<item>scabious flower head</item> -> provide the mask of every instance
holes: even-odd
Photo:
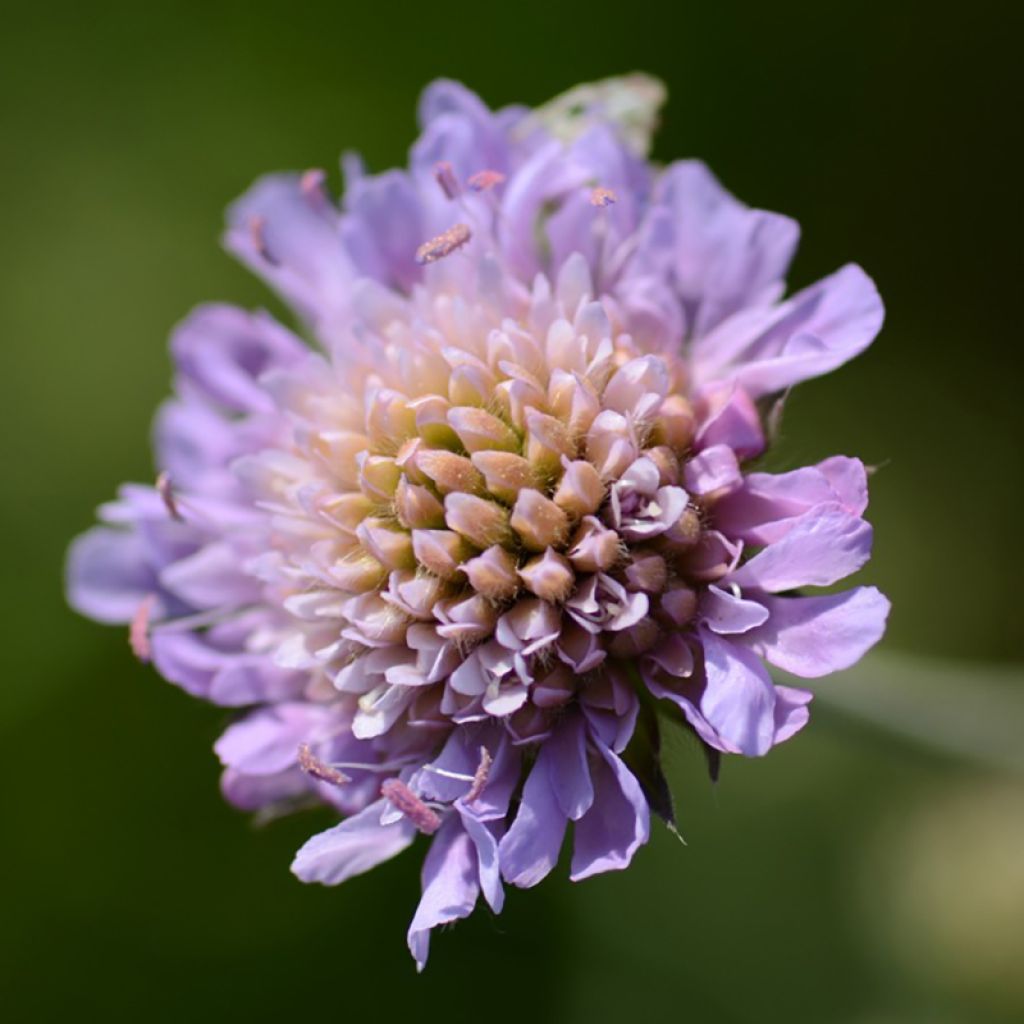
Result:
[[[672,824],[672,804],[658,758],[659,709],[695,735],[715,767],[721,754],[762,755],[807,723],[810,692],[772,683],[766,663],[810,679],[849,666],[881,637],[889,603],[872,587],[803,597],[802,588],[828,587],[864,566],[871,544],[864,466],[844,456],[776,476],[749,468],[766,449],[765,402],[798,382],[834,369],[869,345],[881,324],[882,308],[873,284],[853,265],[785,300],[783,277],[798,237],[791,219],[742,206],[696,161],[655,168],[644,159],[661,87],[641,76],[580,88],[539,111],[491,111],[459,85],[438,81],[425,92],[409,170],[370,175],[348,157],[344,203],[336,207],[319,172],[265,177],[231,207],[225,244],[294,306],[316,341],[312,348],[268,316],[219,305],[199,308],[172,337],[177,392],[156,417],[157,486],[126,486],[70,551],[68,584],[71,603],[97,620],[129,623],[132,648],[169,680],[214,703],[244,709],[218,742],[225,796],[241,808],[274,812],[326,800],[346,817],[300,849],[292,869],[303,880],[337,884],[430,835],[421,900],[407,937],[417,964],[425,964],[431,928],[469,914],[480,897],[499,912],[505,883],[529,888],[551,872],[572,823],[571,878],[624,867],[648,837],[651,809]]]

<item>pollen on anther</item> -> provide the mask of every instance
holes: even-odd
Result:
[[[420,264],[429,264],[449,255],[467,243],[472,236],[469,227],[463,223],[457,223],[451,228],[420,246],[416,253],[416,261]]]
[[[131,650],[139,661],[147,663],[151,660],[152,652],[149,631],[149,623],[156,600],[156,595],[150,594],[143,598],[136,610],[132,618],[129,629],[129,642]]]
[[[174,520],[179,522],[183,521],[183,517],[177,504],[173,490],[173,485],[169,472],[163,470],[157,477],[155,486],[170,517]]]
[[[252,243],[257,252],[264,260],[272,265],[276,265],[277,261],[273,257],[267,246],[265,234],[266,220],[262,215],[254,215],[249,220],[249,229]]]
[[[388,779],[382,783],[380,791],[382,796],[415,825],[420,832],[430,835],[437,831],[441,823],[439,816],[429,807],[404,783],[397,779]]]
[[[472,175],[468,180],[469,187],[475,191],[480,192],[488,190],[505,181],[505,175],[500,172],[489,169],[484,169]]]
[[[447,198],[451,200],[456,198],[461,194],[461,189],[453,168],[450,162],[443,161],[436,164],[435,169],[435,179]]]
[[[300,189],[304,196],[311,201],[318,201],[323,199],[323,186],[326,179],[326,173],[320,168],[311,168],[303,173],[299,183]]]
[[[304,742],[299,745],[298,752],[298,764],[302,771],[317,780],[339,786],[349,783],[350,778],[338,769],[333,767],[314,755],[309,745]]]
[[[590,194],[590,203],[596,207],[606,207],[613,204],[617,201],[617,197],[614,191],[608,188],[602,187],[595,187]]]
[[[480,796],[487,784],[489,773],[493,760],[489,750],[485,747],[480,747],[481,758],[477,768],[470,788],[462,799],[464,803],[471,803]]]

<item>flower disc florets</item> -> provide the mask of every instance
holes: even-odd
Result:
[[[702,591],[729,572],[741,551],[713,528],[713,501],[741,483],[737,459],[725,445],[696,451],[698,423],[683,362],[678,356],[645,354],[611,303],[599,301],[583,258],[568,259],[553,287],[539,276],[529,292],[487,257],[462,269],[454,289],[451,274],[418,284],[405,302],[368,289],[358,302],[354,330],[365,358],[338,369],[317,361],[281,379],[282,400],[295,425],[289,448],[256,455],[238,467],[275,521],[258,571],[302,630],[287,640],[290,666],[325,673],[339,692],[358,696],[352,733],[367,740],[409,723],[438,728],[500,718],[520,742],[542,740],[593,672],[629,677],[628,662],[642,654],[664,658],[664,641],[692,625]],[[544,695],[538,705],[529,692],[540,681]]]
[[[793,592],[831,585],[863,566],[870,553],[865,470],[857,460],[839,457],[779,476],[751,470],[765,448],[764,401],[800,381],[832,370],[868,345],[882,322],[881,302],[869,280],[852,265],[783,302],[783,275],[797,238],[793,221],[740,205],[696,162],[655,169],[643,157],[661,87],[637,78],[584,88],[540,111],[490,111],[457,85],[437,82],[426,94],[410,171],[367,176],[350,160],[345,206],[336,209],[318,172],[264,178],[230,210],[227,244],[297,308],[319,343],[315,352],[268,317],[221,306],[200,308],[174,335],[177,395],[157,418],[158,484],[127,487],[71,552],[68,587],[73,604],[99,620],[130,623],[131,648],[173,682],[216,703],[248,709],[217,743],[229,799],[269,814],[324,799],[349,817],[302,847],[292,868],[302,879],[335,884],[401,851],[420,833],[433,836],[408,944],[422,966],[433,926],[468,915],[480,894],[499,911],[505,883],[530,887],[550,872],[573,822],[572,878],[626,866],[648,835],[650,810],[674,822],[659,755],[659,709],[694,733],[715,767],[721,754],[761,755],[805,725],[810,692],[774,684],[764,663],[810,678],[852,665],[882,634],[889,603],[872,587],[808,598]]]

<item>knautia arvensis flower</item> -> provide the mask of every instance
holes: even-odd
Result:
[[[870,344],[884,315],[874,285],[854,265],[785,300],[783,278],[799,232],[789,218],[744,207],[696,161],[655,168],[644,159],[662,88],[638,76],[579,89],[542,109],[489,111],[460,85],[438,81],[425,92],[409,170],[370,175],[348,158],[342,207],[330,200],[322,172],[265,177],[230,209],[226,245],[293,305],[316,342],[312,347],[269,317],[222,305],[199,308],[173,335],[177,393],[157,415],[157,485],[126,487],[70,552],[70,601],[94,619],[128,623],[134,651],[190,693],[243,711],[217,743],[226,797],[242,808],[274,813],[323,799],[346,817],[300,849],[292,869],[303,880],[337,884],[429,835],[421,901],[409,931],[409,949],[422,967],[432,927],[468,915],[480,897],[500,911],[505,883],[529,888],[552,870],[572,824],[571,878],[624,867],[648,837],[650,809],[672,823],[672,803],[658,760],[660,717],[692,731],[715,766],[721,753],[760,756],[805,725],[811,693],[773,683],[764,662],[812,678],[852,665],[882,634],[889,604],[873,587],[801,597],[803,587],[828,587],[862,567],[870,555],[865,468],[845,456],[779,475],[749,471],[766,447],[765,410],[791,385],[834,369]]]

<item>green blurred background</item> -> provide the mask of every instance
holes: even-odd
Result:
[[[1007,5],[978,0],[948,13],[925,3],[676,3],[670,12],[648,4],[465,4],[53,3],[7,7],[0,41],[2,418],[5,676],[0,695],[0,1003],[5,1020],[449,1020],[793,1022],[981,1024],[1024,1020],[1024,785],[985,752],[988,686],[1008,699],[997,725],[1020,750],[1020,630],[1021,390],[1019,163],[1012,144],[1020,126],[1020,40]],[[227,716],[184,696],[131,659],[123,633],[81,622],[62,604],[62,551],[122,479],[150,480],[148,419],[168,388],[167,330],[197,302],[221,298],[265,305],[269,295],[217,248],[223,207],[260,172],[284,167],[335,166],[342,148],[360,149],[376,170],[405,160],[419,88],[438,75],[461,78],[493,105],[540,102],[575,83],[637,68],[661,76],[671,91],[656,156],[702,156],[742,199],[798,217],[805,237],[791,282],[800,286],[854,258],[876,277],[890,312],[881,340],[853,366],[798,391],[788,409],[781,463],[791,465],[843,451],[881,466],[872,486],[877,556],[868,574],[895,602],[886,650],[935,658],[903,724],[930,710],[981,735],[971,759],[911,740],[822,700],[808,732],[761,762],[730,761],[713,791],[693,750],[679,738],[669,748],[686,848],[660,829],[629,872],[573,886],[562,878],[512,897],[500,920],[483,913],[436,938],[430,968],[417,979],[403,943],[418,891],[418,855],[409,855],[337,890],[302,887],[287,871],[292,850],[328,820],[315,814],[257,829],[220,801],[211,744]],[[901,687],[884,654],[864,686]]]

